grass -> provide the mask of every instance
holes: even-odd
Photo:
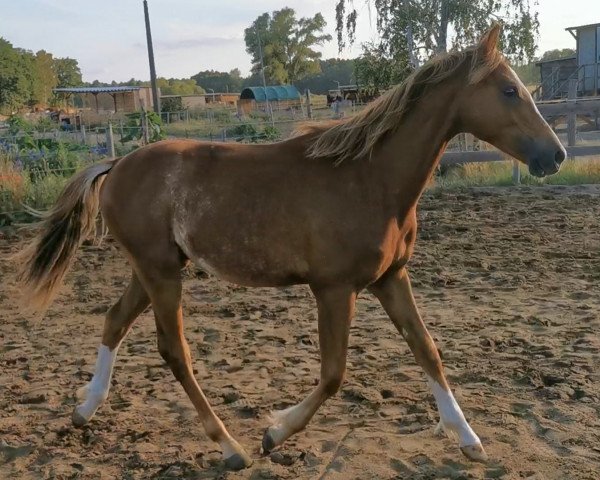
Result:
[[[485,186],[506,186],[513,185],[512,172],[512,161],[499,162],[479,163],[466,164],[450,168],[445,175],[435,177],[433,183],[435,187],[447,188],[458,187]],[[526,166],[520,164],[521,184],[528,185],[572,185],[600,183],[600,157],[590,157],[584,159],[566,160],[557,174],[540,179],[529,175]]]
[[[32,216],[25,211],[24,205],[36,209],[43,210],[54,204],[60,193],[73,173],[85,166],[84,161],[69,159],[69,168],[50,168],[43,161],[33,169],[18,167],[14,157],[6,154],[0,154],[0,226],[16,222],[29,220]]]

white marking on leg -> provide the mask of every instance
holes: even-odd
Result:
[[[270,415],[270,419],[272,423],[269,428],[269,432],[273,441],[277,446],[284,442],[287,438],[293,434],[295,430],[305,417],[303,412],[304,408],[302,402],[298,404],[279,411],[272,411]]]
[[[85,402],[76,407],[76,412],[83,417],[86,421],[90,420],[100,406],[108,396],[113,369],[117,354],[118,346],[112,351],[105,345],[101,345],[98,350],[98,354],[94,374],[91,381],[84,387],[85,395]]]
[[[428,376],[428,383],[435,398],[440,416],[440,423],[436,429],[436,433],[439,433],[441,429],[448,434],[454,434],[458,436],[459,440],[459,446],[482,445],[479,438],[468,424],[460,407],[456,401],[451,391],[444,388],[438,383]]]

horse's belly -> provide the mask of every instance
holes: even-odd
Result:
[[[223,242],[218,246],[210,248],[198,245],[189,238],[176,232],[176,242],[189,260],[195,265],[207,273],[237,284],[249,286],[277,286],[306,283],[308,274],[308,265],[299,255],[292,251],[282,251],[281,247],[273,249],[259,247],[255,245],[245,248],[241,242]]]
[[[255,263],[242,261],[240,259],[236,262],[228,261],[224,258],[214,259],[197,255],[188,255],[188,257],[193,264],[205,272],[230,282],[246,286],[259,287],[292,285],[293,284],[306,283],[305,275],[289,266],[283,267],[262,262]]]

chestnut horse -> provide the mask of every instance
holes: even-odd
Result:
[[[265,453],[304,428],[324,401],[338,391],[345,375],[349,331],[358,293],[366,288],[375,295],[425,371],[440,414],[440,428],[457,436],[460,450],[471,460],[485,461],[486,454],[477,435],[468,424],[446,381],[438,351],[417,310],[406,266],[412,254],[416,235],[416,205],[450,138],[461,132],[471,133],[527,164],[531,173],[540,176],[557,172],[566,152],[536,108],[530,95],[496,47],[501,28],[493,26],[474,47],[432,60],[357,115],[332,123],[308,126],[292,138],[275,144],[254,145],[213,143],[170,139],[141,148],[121,158],[94,165],[75,175],[43,222],[39,237],[23,252],[21,278],[31,301],[44,307],[51,300],[84,237],[94,232],[98,210],[132,266],[132,278],[121,298],[107,313],[94,375],[86,389],[86,399],[74,410],[73,423],[80,426],[89,421],[107,397],[118,348],[138,315],[152,304],[156,323],[159,351],[196,408],[208,436],[220,445],[227,467],[235,469],[250,466],[251,459],[213,411],[194,376],[190,352],[183,333],[182,302],[182,268],[189,260],[225,280],[248,286],[280,286],[308,283],[317,301],[321,370],[318,386],[297,405],[275,414],[262,440]]]

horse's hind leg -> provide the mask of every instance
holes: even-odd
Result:
[[[119,346],[135,320],[149,304],[150,300],[134,271],[130,283],[125,292],[115,305],[110,308],[106,315],[102,340],[98,352],[94,375],[89,384],[82,389],[86,400],[75,408],[72,419],[75,426],[81,426],[88,422],[108,396],[113,368]]]
[[[221,447],[226,466],[236,470],[250,466],[252,462],[250,458],[241,446],[230,435],[219,418],[215,414],[197,382],[194,376],[189,347],[184,337],[181,300],[181,294],[182,288],[180,266],[175,265],[142,275],[142,280],[150,296],[156,320],[159,352],[170,367],[176,379],[180,382],[196,409],[210,439],[218,443]]]
[[[356,291],[351,287],[339,286],[324,288],[313,288],[318,308],[318,318],[319,340],[321,359],[321,373],[319,382],[315,390],[299,404],[287,409],[273,414],[274,423],[268,428],[263,437],[262,446],[265,453],[280,445],[293,434],[303,429],[324,401],[338,391],[343,381],[346,367],[346,358],[350,325],[354,311],[356,298]]]
[[[440,417],[440,426],[446,433],[457,434],[461,451],[469,458],[476,461],[484,461],[488,458],[479,439],[467,422],[447,383],[438,351],[428,331],[419,314],[412,292],[408,273],[403,269],[383,279],[369,289],[379,300],[398,330],[406,340],[418,364],[424,369],[437,404]]]

